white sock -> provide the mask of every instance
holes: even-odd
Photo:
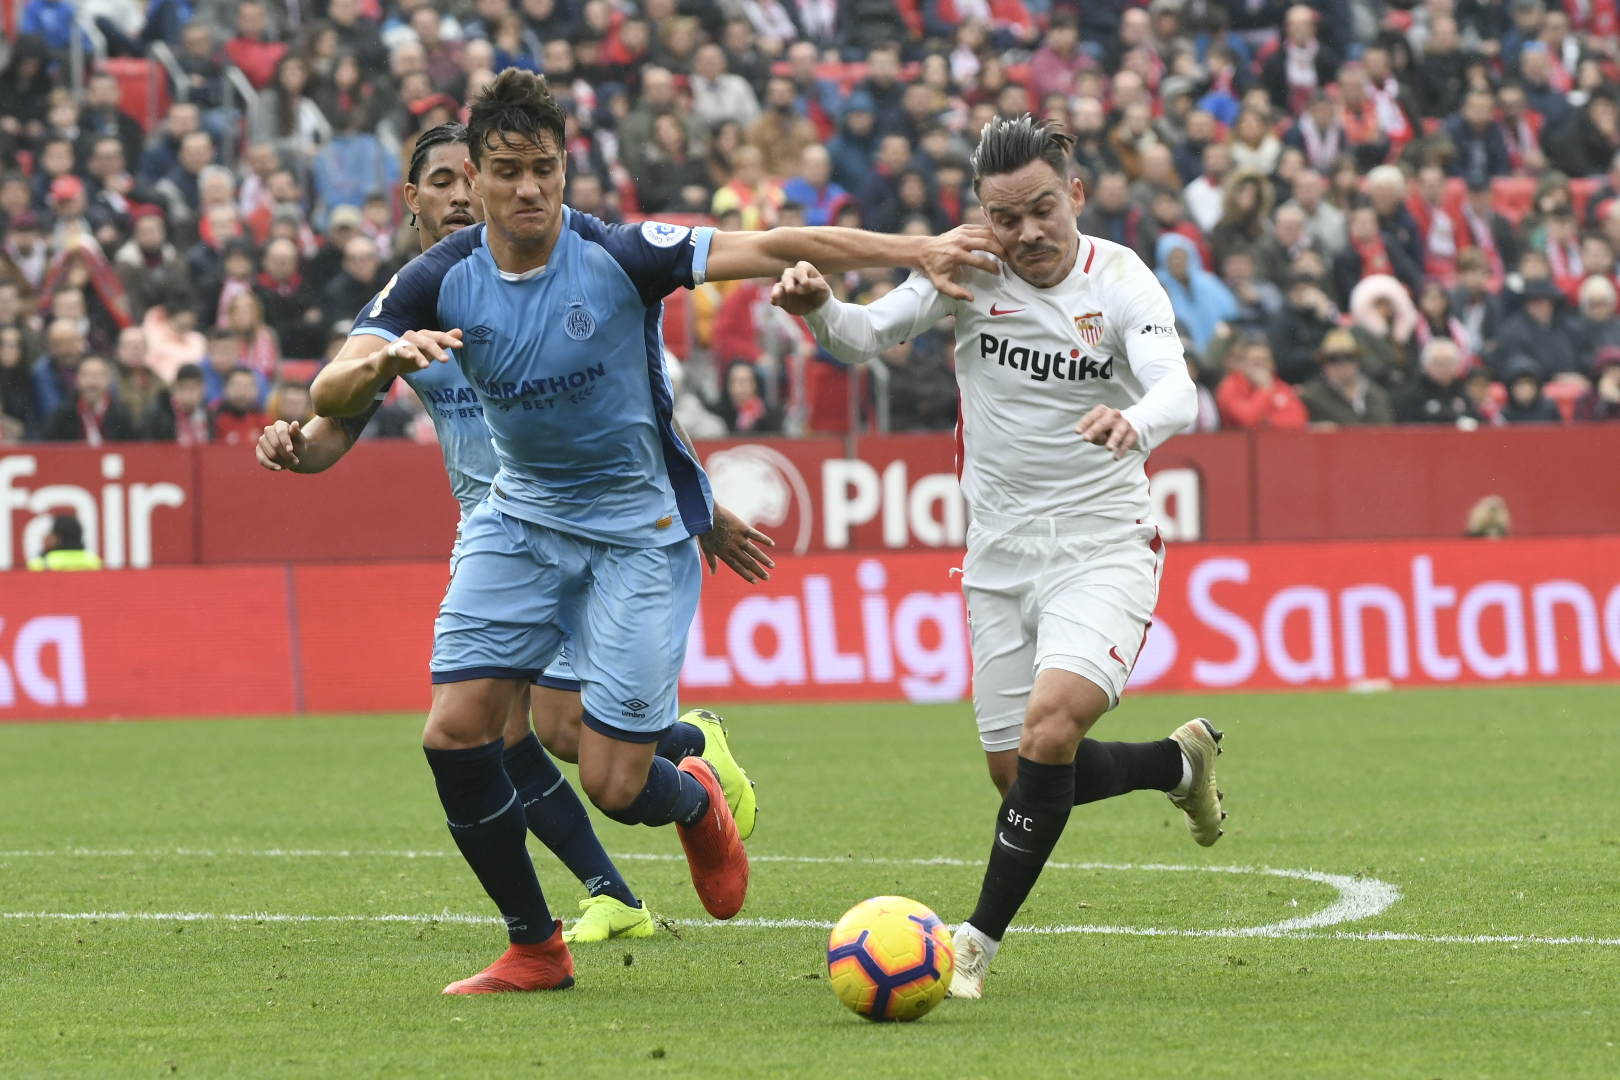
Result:
[[[1183,797],[1190,793],[1193,776],[1193,771],[1189,760],[1183,751],[1182,756],[1182,778],[1178,786],[1172,790],[1169,794],[1179,797]]]
[[[987,961],[993,960],[995,955],[999,948],[1000,942],[992,939],[968,922],[961,923],[960,929],[966,931],[970,937],[976,941],[985,954]]]

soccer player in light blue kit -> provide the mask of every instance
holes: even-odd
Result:
[[[395,375],[454,358],[476,391],[501,465],[487,497],[466,521],[459,561],[434,629],[433,695],[423,743],[454,839],[506,921],[511,947],[486,971],[445,988],[455,994],[563,988],[573,983],[573,964],[525,850],[522,806],[502,763],[502,732],[515,698],[569,641],[585,704],[579,751],[580,779],[591,801],[625,824],[676,825],[699,897],[713,917],[731,918],[747,896],[748,862],[716,770],[702,757],[688,756],[677,765],[655,755],[655,744],[677,719],[677,680],[701,583],[696,538],[714,528],[714,506],[706,475],[673,426],[671,388],[662,363],[662,297],[705,280],[773,276],[802,258],[830,271],[886,264],[924,269],[948,292],[968,297],[950,278],[960,265],[994,268],[975,233],[918,239],[825,228],[725,234],[662,224],[614,227],[562,207],[564,116],[541,78],[515,69],[504,72],[472,103],[469,174],[486,210],[486,224],[450,235],[400,272],[357,323],[350,341],[313,385],[317,411],[326,416],[355,415]]]
[[[651,936],[655,923],[598,841],[582,803],[546,753],[576,762],[581,709],[579,687],[564,653],[536,679],[537,690],[519,696],[504,733],[503,762],[523,804],[530,829],[585,885],[590,895],[580,902],[582,917],[564,932],[568,942]],[[401,376],[426,404],[440,442],[453,493],[466,517],[484,499],[499,467],[480,405],[457,364],[437,364]],[[463,166],[468,157],[465,126],[451,122],[425,132],[416,141],[403,191],[424,251],[443,238],[482,219],[482,209]],[[279,421],[266,427],[255,450],[263,468],[316,474],[334,466],[352,446],[385,396],[380,392],[371,406],[355,417],[317,418],[306,425]],[[753,788],[730,755],[720,718],[702,709],[686,713],[659,742],[657,753],[675,762],[690,754],[702,754],[717,767],[744,840],[753,827]],[[723,560],[749,583],[768,577],[769,558],[754,544],[771,541],[728,512],[716,507],[724,527],[703,535],[704,551],[712,570]],[[530,725],[531,696],[537,737]]]

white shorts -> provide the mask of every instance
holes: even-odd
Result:
[[[1074,672],[1106,691],[1110,708],[1116,706],[1152,621],[1163,565],[1165,548],[1154,525],[1042,519],[1002,532],[975,521],[968,531],[963,586],[967,604],[974,666],[974,707],[982,744],[987,752],[1017,750],[1033,680],[1048,667]]]

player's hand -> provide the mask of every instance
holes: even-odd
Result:
[[[723,561],[747,583],[752,584],[769,579],[768,569],[775,567],[774,561],[757,545],[776,546],[771,538],[753,528],[732,512],[717,504],[712,530],[699,536],[700,547],[712,575],[717,572],[719,562]]]
[[[924,271],[937,289],[943,294],[965,302],[973,301],[973,293],[955,280],[956,271],[965,265],[992,275],[1000,274],[1000,265],[996,260],[1005,257],[1005,252],[988,227],[980,225],[963,225],[944,234],[930,238],[925,242],[918,268]]]
[[[277,421],[264,428],[256,446],[256,457],[261,466],[272,471],[282,471],[296,468],[307,445],[307,440],[303,433],[299,422]]]
[[[384,351],[395,366],[396,372],[407,372],[425,369],[433,362],[448,362],[452,360],[451,350],[462,348],[462,332],[459,328],[446,331],[434,331],[428,330],[408,331],[387,346]]]
[[[810,262],[800,261],[796,265],[785,270],[779,281],[772,286],[771,302],[791,314],[802,317],[822,306],[832,295],[830,286],[815,267]]]
[[[1117,461],[1138,444],[1138,434],[1130,422],[1121,411],[1105,405],[1098,405],[1088,412],[1076,427],[1076,432],[1087,442],[1105,447]]]

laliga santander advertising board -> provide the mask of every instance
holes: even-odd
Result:
[[[1386,682],[1394,686],[1620,680],[1620,536],[1592,538],[1170,546],[1157,614],[1129,687],[1136,692],[1337,688]],[[0,720],[424,710],[432,623],[448,572],[442,561],[362,565],[177,567],[95,574],[0,575]],[[780,559],[770,582],[751,588],[725,571],[707,581],[682,672],[682,698],[692,704],[858,700],[958,701],[971,693],[969,637],[959,580],[960,550],[822,554]]]

